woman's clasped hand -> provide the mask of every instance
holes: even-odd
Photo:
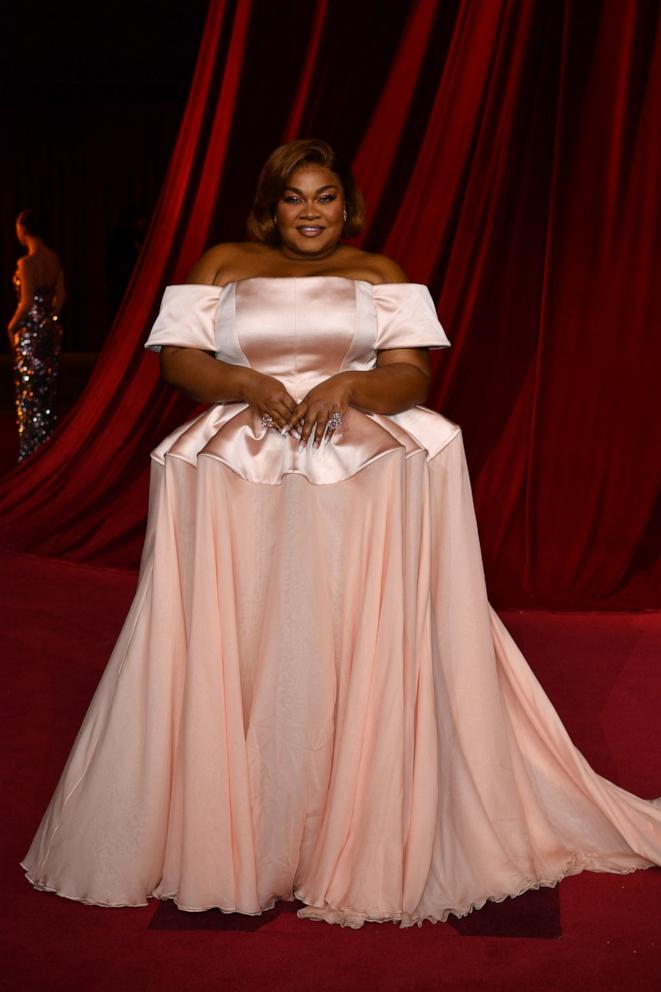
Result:
[[[340,422],[337,415],[341,418],[349,407],[352,393],[349,377],[344,373],[339,373],[316,385],[297,403],[282,383],[275,377],[258,373],[246,386],[244,392],[246,401],[260,418],[271,417],[273,429],[284,435],[289,433],[299,441],[299,446],[306,445],[311,435],[315,436],[312,444],[317,448],[326,434],[324,442],[328,443]]]

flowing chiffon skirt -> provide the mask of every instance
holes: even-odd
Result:
[[[373,442],[336,482],[313,482],[314,467],[342,457],[342,445],[296,453],[294,438],[286,444],[287,469],[266,483],[247,478],[252,461],[236,456],[240,436],[248,446],[265,433],[246,409],[219,404],[175,431],[152,454],[148,528],[135,598],[52,798],[22,865],[33,886],[84,902],[107,906],[141,906],[151,897],[174,900],[182,910],[258,914],[281,900],[303,900],[297,915],[357,928],[367,921],[394,921],[403,926],[443,920],[583,871],[624,873],[661,864],[661,799],[642,800],[596,773],[572,743],[556,711],[488,600],[461,429],[424,406],[390,417],[352,413],[354,427],[366,430]]]

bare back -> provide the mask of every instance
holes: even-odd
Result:
[[[36,251],[23,257],[22,264],[29,269],[32,281],[35,286],[43,286],[54,287],[58,282],[62,269],[59,257],[56,252],[44,245],[39,247]]]

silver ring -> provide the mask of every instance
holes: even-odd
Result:
[[[334,429],[341,424],[343,419],[342,414],[338,412],[334,412],[328,420],[328,426],[330,429]]]
[[[263,426],[268,427],[272,427],[274,423],[273,418],[268,414],[264,414],[261,418],[261,422]]]

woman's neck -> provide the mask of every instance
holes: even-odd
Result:
[[[38,250],[44,247],[44,240],[39,236],[30,235],[25,237],[25,243],[29,254],[34,254]]]

